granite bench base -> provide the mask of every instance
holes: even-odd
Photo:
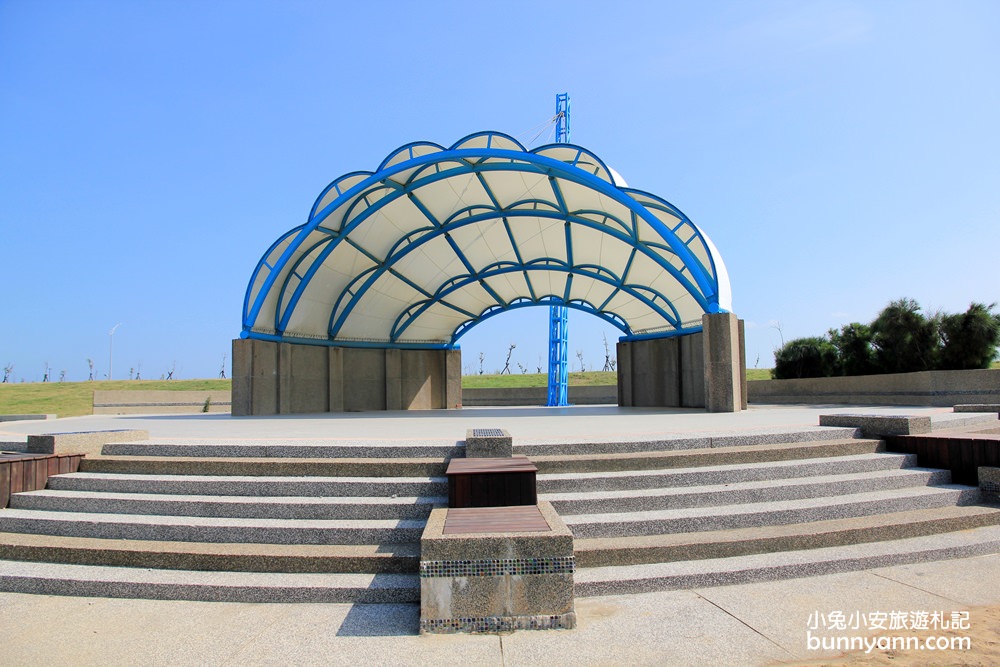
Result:
[[[863,437],[880,437],[890,435],[909,435],[930,433],[932,429],[931,420],[926,416],[886,415],[860,414],[834,414],[819,416],[819,426],[842,427],[854,427],[860,429]]]
[[[538,503],[539,521],[523,526],[532,530],[511,532],[509,521],[505,529],[488,532],[455,532],[447,527],[449,511],[461,513],[462,509],[439,508],[432,511],[421,540],[420,582],[421,592],[420,633],[493,633],[517,630],[572,629],[576,626],[573,589],[575,564],[572,535],[550,504]],[[500,515],[508,510],[524,512],[525,507],[511,508],[488,508]],[[488,524],[470,529],[467,524],[462,530],[489,530]]]
[[[146,440],[150,437],[148,431],[136,429],[93,431],[29,435],[27,439],[27,452],[43,454],[81,454],[99,457],[105,444]]]
[[[986,502],[1000,505],[1000,468],[982,466],[978,468],[978,476],[979,484],[983,499]]]
[[[467,430],[465,445],[467,458],[490,458],[509,457],[513,456],[512,437],[510,433],[504,429],[494,428],[478,428]]]

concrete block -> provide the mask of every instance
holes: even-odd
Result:
[[[704,337],[702,333],[680,336],[681,407],[700,408],[705,408],[705,372],[703,343]]]
[[[344,411],[386,410],[386,357],[384,349],[344,348],[344,386],[350,388],[344,395]]]
[[[982,466],[978,468],[978,474],[979,484],[983,500],[993,504],[1000,504],[1000,468],[992,467],[984,467]]]
[[[270,341],[252,340],[253,355],[251,369],[251,407],[253,415],[271,415],[278,414],[278,344]]]
[[[846,427],[853,427],[860,428],[863,437],[880,437],[890,435],[910,435],[930,433],[932,428],[930,417],[924,416],[887,415],[845,414],[836,414],[832,415],[819,415],[819,426]]]
[[[457,349],[445,350],[444,387],[444,401],[442,407],[448,409],[461,408],[463,403],[462,376],[462,363],[461,350]]]
[[[78,432],[31,435],[27,437],[27,453],[71,455],[78,454],[94,456],[99,456],[105,444],[149,439],[149,432],[144,430],[108,430],[104,431]]]
[[[421,633],[492,632],[528,629],[573,628],[576,624],[573,591],[573,574],[575,570],[572,535],[549,503],[539,503],[538,508],[549,527],[549,531],[497,533],[444,534],[448,509],[433,509],[421,539],[420,581],[421,585]]]
[[[974,413],[1000,413],[1000,403],[994,403],[992,404],[960,404],[953,407],[953,412]]]
[[[467,429],[465,444],[466,458],[490,458],[513,457],[511,433],[503,429],[488,428]]]

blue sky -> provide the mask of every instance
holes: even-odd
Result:
[[[635,186],[669,199],[710,235],[729,267],[736,313],[747,321],[748,366],[770,367],[779,340],[817,334],[850,321],[869,321],[889,300],[911,296],[928,310],[963,311],[971,301],[1000,301],[995,238],[1000,218],[1000,2],[918,2],[339,2],[0,0],[0,267],[3,274],[0,365],[14,364],[14,380],[40,381],[46,364],[69,380],[86,380],[90,357],[102,377],[108,372],[110,331],[114,324],[114,377],[141,367],[142,377],[215,377],[239,328],[246,284],[260,256],[281,233],[302,222],[323,186],[347,171],[373,169],[397,146],[419,139],[447,145],[478,130],[499,130],[528,141],[528,131],[552,117],[556,92],[572,95],[572,141],[593,150]],[[466,370],[501,369],[508,344],[517,344],[512,361],[533,370],[546,355],[546,308],[494,317],[461,339]],[[613,348],[618,333],[595,318],[571,311],[570,366],[602,367],[604,334]]]

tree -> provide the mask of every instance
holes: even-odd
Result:
[[[88,381],[94,381],[94,363],[91,358],[87,358],[87,361],[89,369],[89,374]]]
[[[844,326],[839,330],[831,329],[828,334],[830,341],[836,349],[838,354],[838,374],[850,376],[871,374],[875,372],[875,350],[872,343],[873,334],[870,326],[858,323],[852,323]]]
[[[516,344],[510,343],[508,349],[504,367],[499,374],[510,374],[510,362],[513,350],[516,348]]]
[[[4,368],[4,373],[2,383],[6,383],[10,382],[10,377],[15,366],[11,363],[8,363]]]
[[[900,373],[933,370],[936,366],[940,340],[938,331],[939,317],[926,318],[920,311],[921,309],[915,300],[903,298],[892,302],[883,309],[872,324],[872,339],[875,349],[875,360],[879,371],[886,373]]]
[[[940,333],[943,344],[938,367],[943,370],[987,369],[996,356],[997,346],[1000,341],[1000,315],[992,313],[997,304],[972,303],[964,314],[943,315],[940,322]]]
[[[777,379],[824,377],[835,375],[837,370],[837,349],[828,339],[817,337],[792,339],[775,353],[775,367],[772,371],[772,376]]]

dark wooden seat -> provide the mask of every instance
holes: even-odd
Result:
[[[81,455],[60,455],[30,454],[15,452],[1,452],[0,457],[0,509],[7,507],[10,495],[14,493],[44,489],[49,476],[78,471]]]
[[[506,458],[474,458],[452,459],[446,471],[449,484],[449,508],[486,507],[498,507],[537,504],[536,481],[537,468],[525,455]]]

